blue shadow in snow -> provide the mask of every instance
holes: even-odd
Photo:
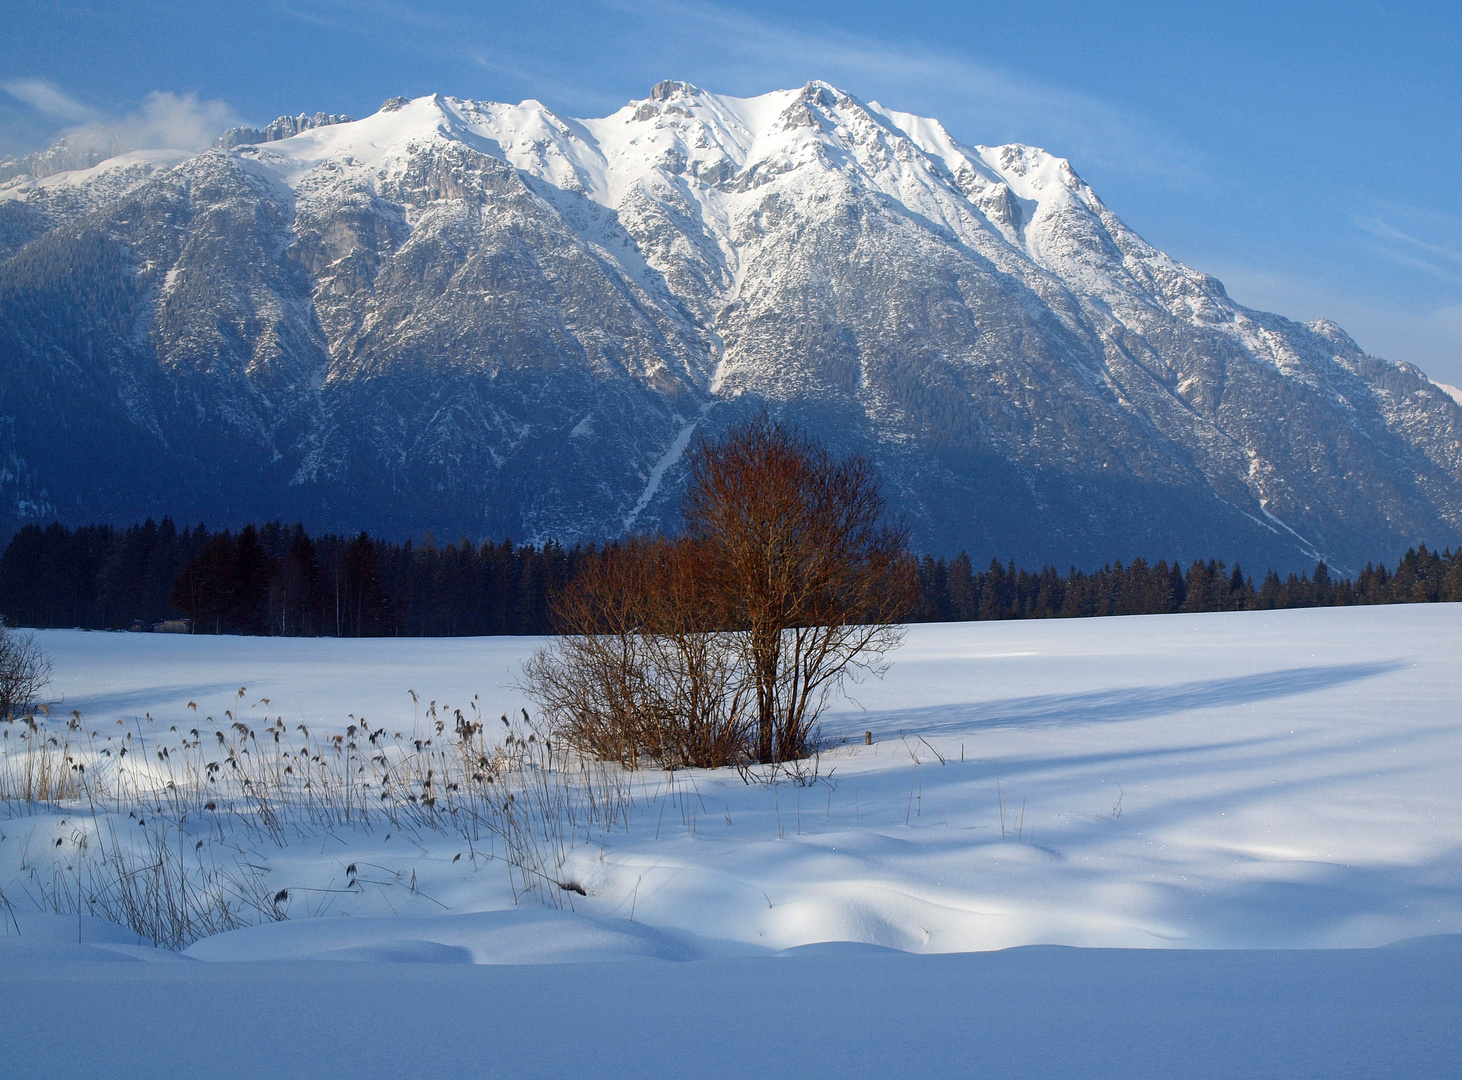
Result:
[[[147,687],[129,691],[106,694],[82,694],[51,705],[53,714],[68,713],[74,708],[86,717],[95,714],[105,714],[159,709],[159,702],[165,703],[179,699],[202,698],[217,694],[237,692],[240,684],[233,683],[179,684]]]
[[[1024,726],[1061,726],[1128,721],[1175,714],[1196,709],[1236,706],[1325,691],[1394,672],[1406,666],[1401,660],[1292,668],[1259,674],[1157,686],[1121,688],[1066,695],[1046,695],[873,712],[852,720],[855,726],[875,728],[876,734],[888,735],[891,730],[914,730],[927,735],[958,731]]]

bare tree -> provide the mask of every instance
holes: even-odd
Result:
[[[13,718],[17,713],[34,704],[39,692],[50,682],[51,662],[42,651],[33,634],[17,632],[0,624],[0,720]]]
[[[557,637],[525,664],[523,687],[538,704],[549,732],[596,756],[633,766],[648,758],[668,767],[787,761],[806,756],[819,714],[845,681],[883,672],[885,655],[903,639],[900,626],[917,598],[917,578],[903,528],[882,523],[883,503],[872,464],[860,456],[834,459],[821,445],[783,424],[763,416],[694,451],[685,505],[686,534],[677,540],[632,538],[587,557],[553,605]]]
[[[762,416],[735,427],[721,440],[704,442],[692,453],[684,511],[687,539],[701,551],[705,590],[718,622],[737,631],[756,698],[756,759],[765,763],[804,757],[819,714],[844,681],[883,672],[885,655],[903,640],[899,621],[907,617],[917,595],[915,571],[906,547],[907,529],[881,522],[884,506],[873,465],[860,455],[835,460],[824,447],[784,423]]]

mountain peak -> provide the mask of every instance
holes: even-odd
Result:
[[[650,91],[650,101],[667,101],[678,96],[696,96],[702,93],[700,88],[688,82],[667,79],[655,84]]]

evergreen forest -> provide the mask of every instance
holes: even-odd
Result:
[[[150,520],[132,527],[27,525],[16,532],[0,558],[0,614],[6,623],[30,628],[149,629],[168,620],[189,619],[193,632],[298,636],[443,636],[547,634],[553,631],[550,600],[592,548],[468,541],[439,544],[431,537],[398,545],[362,534],[309,536],[302,526],[273,523],[217,532]],[[1453,601],[1462,601],[1462,551],[1435,551],[1422,546],[1408,551],[1394,566],[1370,564],[1353,578],[1336,577],[1322,561],[1311,574],[1253,577],[1220,561],[1114,563],[1093,571],[1047,567],[1034,571],[995,561],[978,570],[965,553],[951,560],[924,555],[918,562],[920,594],[913,622],[1079,617]]]

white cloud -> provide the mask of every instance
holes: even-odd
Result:
[[[114,153],[127,150],[156,148],[195,149],[205,147],[227,127],[239,121],[231,107],[220,101],[200,101],[195,94],[176,95],[162,90],[148,95],[139,109],[117,117],[96,120],[66,129],[61,133],[68,143],[79,149],[110,150]]]
[[[68,147],[77,152],[98,152],[108,156],[130,150],[161,148],[189,150],[207,147],[220,132],[240,122],[234,110],[224,102],[199,100],[198,95],[156,91],[148,95],[138,107],[121,113],[108,113],[83,104],[52,83],[32,79],[4,82],[0,89],[28,110],[31,118],[22,126],[11,118],[8,126],[37,131],[48,142],[65,141]]]

